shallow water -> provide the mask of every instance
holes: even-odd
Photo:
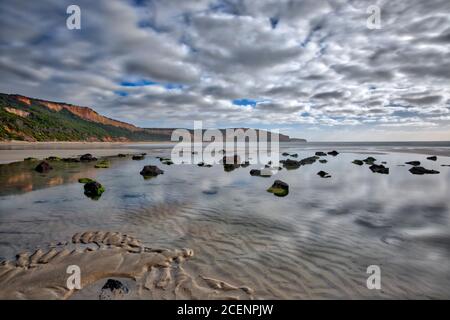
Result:
[[[255,298],[295,299],[317,298],[450,298],[450,167],[439,166],[450,163],[450,157],[439,157],[437,162],[426,160],[426,155],[406,153],[385,153],[377,146],[372,146],[370,152],[380,162],[386,160],[390,175],[373,174],[366,165],[359,167],[350,162],[355,159],[363,159],[369,154],[361,154],[364,150],[350,150],[335,157],[328,156],[329,163],[303,166],[296,170],[282,170],[271,178],[253,177],[248,174],[256,165],[225,172],[220,164],[210,168],[187,165],[163,165],[154,156],[167,156],[170,150],[145,150],[148,154],[144,161],[114,158],[109,169],[93,169],[94,164],[54,164],[55,170],[46,175],[32,171],[36,163],[22,162],[0,166],[0,258],[9,259],[19,252],[69,239],[76,232],[91,230],[109,230],[127,232],[152,247],[175,248],[193,248],[196,254],[185,266],[194,273],[220,278],[237,285],[245,285],[255,289]],[[83,186],[76,181],[81,177],[95,178],[107,188],[99,201],[90,200],[83,193]],[[368,265],[380,265],[382,290],[369,290],[366,286]],[[412,160],[422,161],[425,168],[441,171],[439,175],[416,176],[408,172],[409,166],[396,166]],[[265,191],[277,178],[290,184],[290,194],[281,199]],[[138,173],[146,164],[157,164],[166,173],[146,181]],[[314,154],[311,150],[293,145],[280,151],[297,152],[300,159]],[[328,171],[333,177],[325,180],[315,174],[320,170]]]

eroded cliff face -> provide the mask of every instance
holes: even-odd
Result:
[[[115,120],[109,118],[101,115],[92,109],[88,107],[79,106],[63,103],[53,102],[44,100],[34,99],[18,95],[15,95],[17,100],[26,104],[30,106],[32,102],[38,103],[46,107],[51,110],[58,112],[64,109],[69,111],[79,117],[85,120],[89,121],[122,128],[132,131],[142,131],[142,129],[130,124]]]

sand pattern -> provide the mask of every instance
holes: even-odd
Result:
[[[69,289],[67,285],[68,274],[67,267],[71,265],[79,266],[81,273],[81,289],[76,295],[83,297],[83,288],[87,287],[100,281],[105,282],[107,278],[128,278],[136,282],[136,290],[132,293],[133,298],[152,299],[236,299],[252,297],[252,289],[245,287],[237,287],[220,280],[199,275],[195,277],[187,273],[182,266],[185,259],[193,257],[192,249],[171,250],[163,249],[155,249],[144,246],[139,240],[118,232],[90,231],[73,235],[71,242],[63,243],[47,250],[37,249],[34,253],[26,252],[18,254],[15,261],[4,261],[0,267],[0,299],[68,299],[75,293],[76,289]]]

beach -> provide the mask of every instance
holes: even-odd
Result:
[[[0,234],[0,259],[4,261],[0,269],[1,298],[10,299],[97,299],[108,279],[120,280],[129,290],[120,299],[370,299],[390,298],[411,299],[448,299],[450,281],[448,275],[450,220],[450,166],[446,145],[390,145],[298,144],[280,144],[280,153],[297,154],[296,158],[280,156],[280,159],[305,159],[320,151],[338,150],[338,156],[322,155],[323,162],[316,161],[292,170],[284,168],[269,178],[249,175],[252,169],[261,169],[261,165],[241,166],[227,172],[221,164],[203,168],[194,164],[166,165],[158,157],[170,157],[171,146],[142,144],[134,145],[120,144],[105,148],[96,145],[69,147],[0,150],[0,161],[11,163],[0,165]],[[94,167],[95,162],[82,163],[50,162],[54,169],[43,175],[33,169],[39,161],[18,161],[30,156],[77,156],[88,152],[99,158],[109,156],[110,168],[100,169]],[[79,265],[83,273],[81,290],[68,290],[65,286],[67,264]],[[99,199],[93,200],[84,195],[80,178],[91,178],[101,183],[106,189]],[[366,285],[369,265],[379,265],[382,271],[381,290],[369,290]],[[352,161],[371,156],[390,169],[389,174],[372,173],[367,164],[355,165]],[[277,179],[289,184],[289,195],[277,197],[266,191]],[[411,175],[409,161],[420,161],[425,168],[436,170],[439,174]],[[165,173],[145,180],[139,173],[146,164],[157,166]],[[116,157],[118,153],[147,153],[142,161]],[[332,177],[324,179],[316,174],[322,169]],[[430,155],[437,155],[437,161],[427,159]]]

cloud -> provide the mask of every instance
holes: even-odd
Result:
[[[68,0],[51,0],[33,1],[19,0],[14,2],[0,1],[0,91],[91,106],[105,115],[145,126],[192,126],[192,120],[203,120],[212,126],[249,126],[262,127],[287,126],[299,136],[308,131],[319,139],[343,138],[344,132],[351,138],[357,130],[380,128],[391,131],[395,140],[395,127],[401,126],[405,130],[441,130],[441,136],[449,136],[450,66],[448,59],[450,52],[450,2],[446,0],[376,1],[372,3],[381,7],[381,29],[369,30],[366,26],[366,1],[290,0],[161,0],[77,1],[82,15],[81,30],[67,30],[66,25],[66,7],[73,3]],[[247,104],[232,103],[244,99],[254,102]]]

